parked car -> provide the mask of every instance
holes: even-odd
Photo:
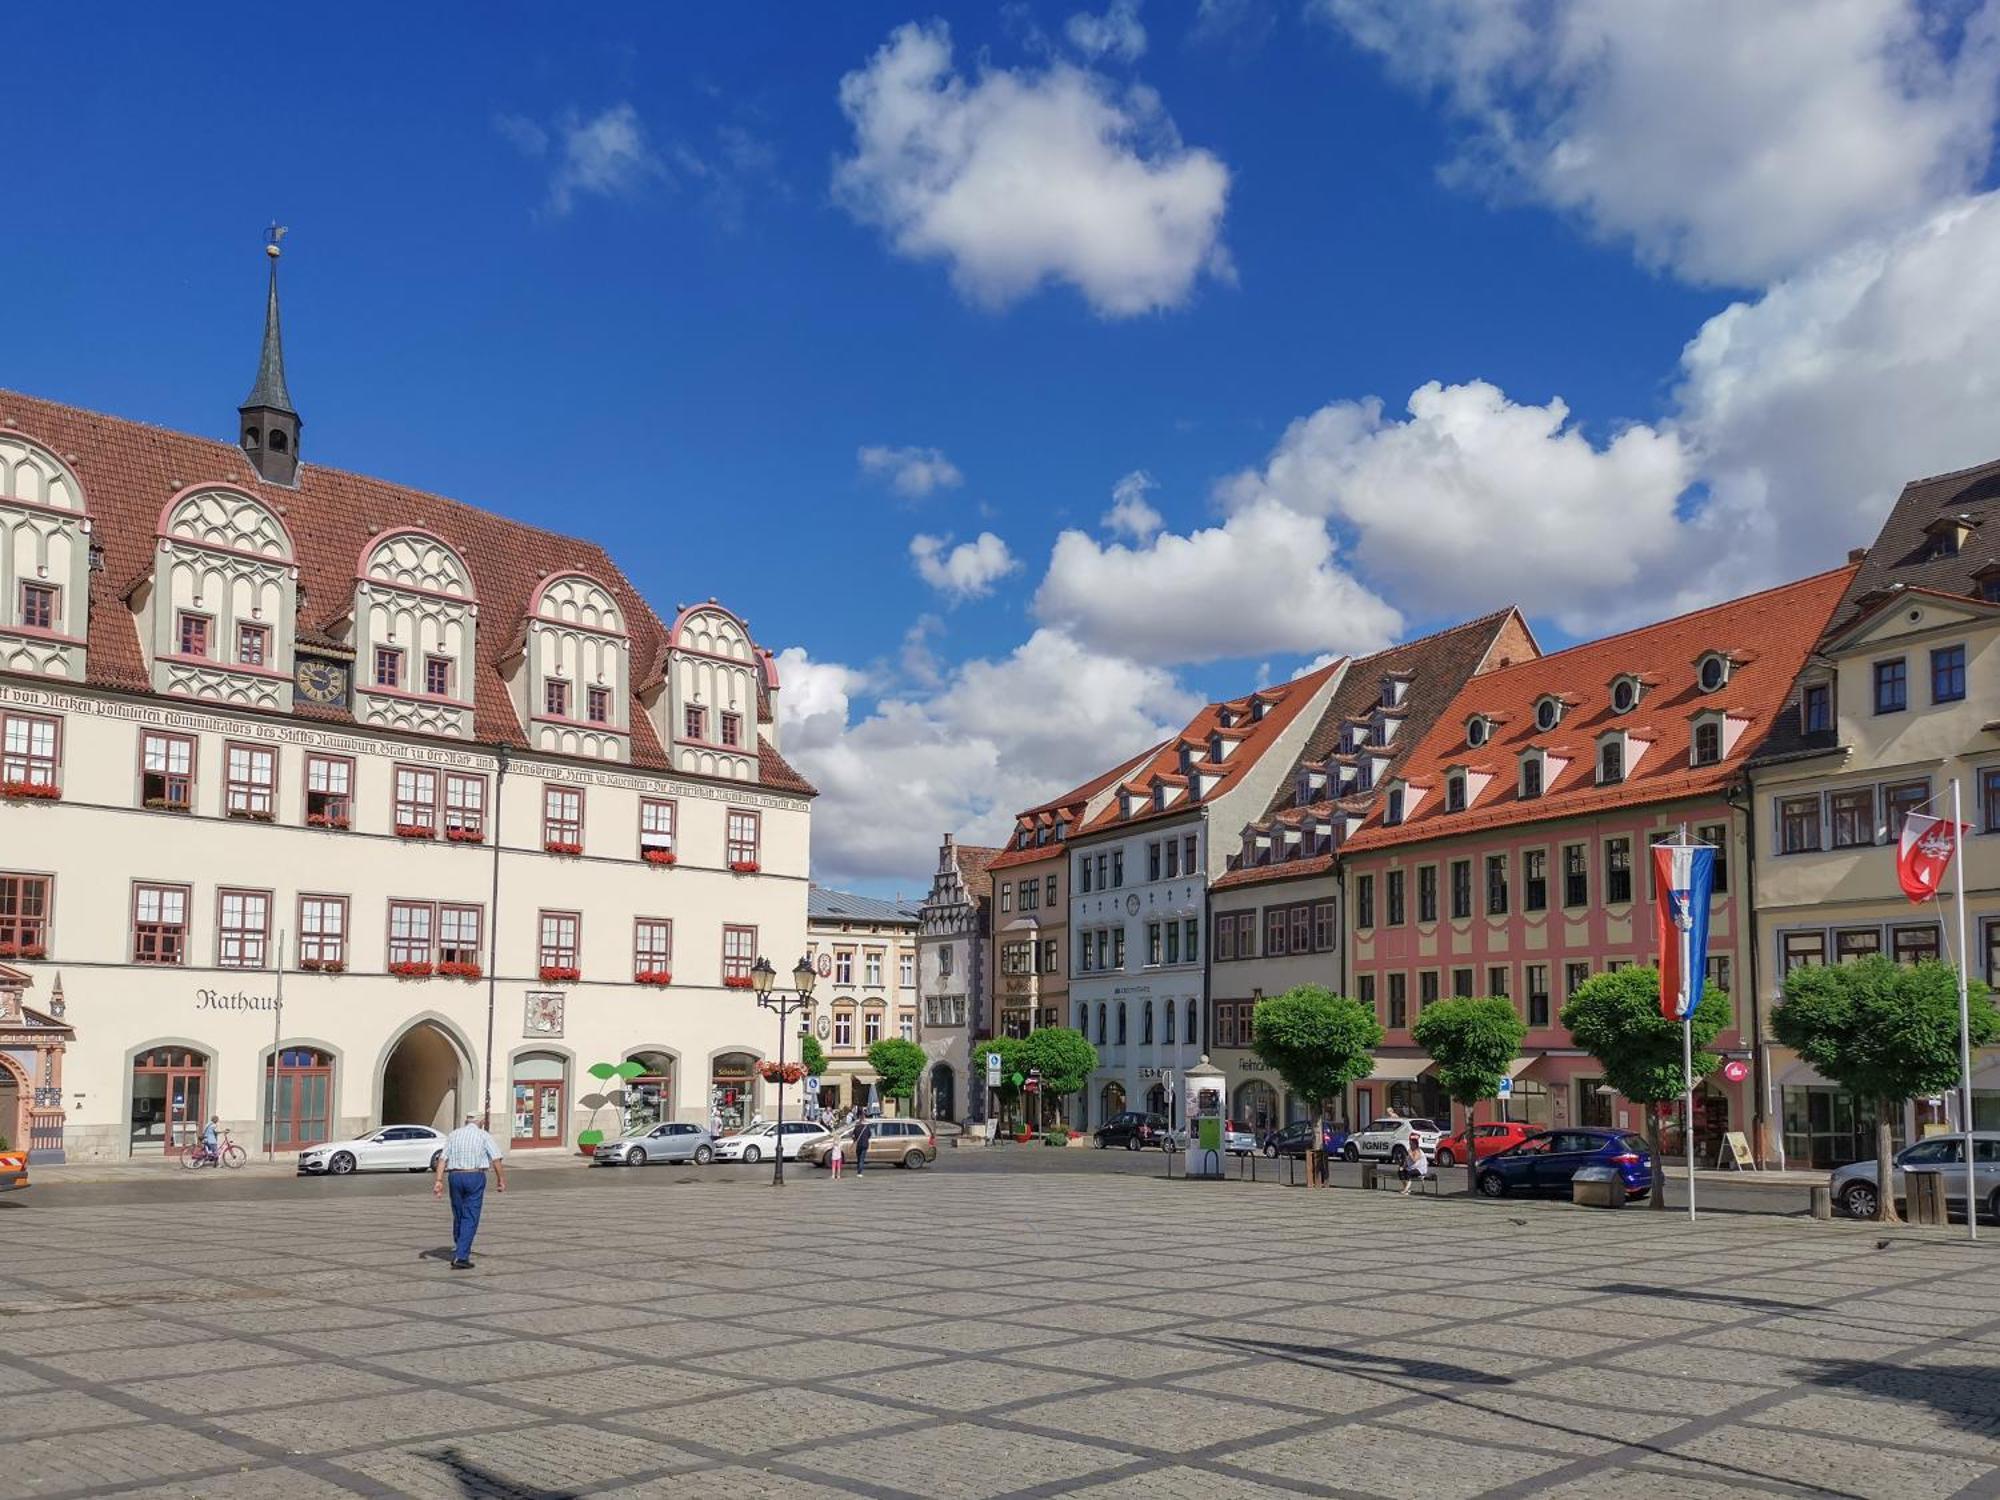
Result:
[[[1269,1134],[1265,1139],[1262,1150],[1267,1157],[1304,1157],[1309,1149],[1318,1149],[1319,1126],[1317,1120],[1305,1120],[1291,1123]],[[1350,1133],[1344,1124],[1335,1124],[1331,1131],[1331,1151],[1341,1154]]]
[[[28,1187],[27,1153],[23,1151],[0,1151],[0,1192],[24,1189]]]
[[[297,1172],[303,1175],[346,1175],[359,1171],[421,1171],[434,1168],[444,1146],[445,1134],[430,1127],[411,1125],[389,1126],[357,1139],[310,1147],[298,1153]]]
[[[922,1169],[937,1159],[936,1135],[927,1124],[915,1120],[890,1119],[871,1121],[866,1162],[873,1164],[887,1163],[910,1169]],[[828,1165],[834,1140],[840,1140],[847,1160],[853,1160],[853,1126],[832,1135],[825,1135],[806,1144],[798,1153],[798,1159],[813,1166],[824,1167]]]
[[[1572,1128],[1537,1132],[1524,1141],[1489,1158],[1482,1154],[1476,1183],[1481,1195],[1498,1198],[1513,1193],[1568,1193],[1574,1173],[1586,1167],[1611,1167],[1619,1172],[1628,1198],[1645,1197],[1652,1189],[1653,1162],[1645,1140],[1636,1134],[1601,1128]]]
[[[690,1162],[707,1165],[715,1156],[714,1138],[705,1127],[687,1123],[663,1122],[650,1128],[598,1146],[593,1158],[595,1164],[641,1166],[653,1162]]]
[[[1127,1110],[1113,1116],[1094,1132],[1094,1139],[1101,1150],[1118,1144],[1134,1150],[1155,1146],[1171,1150],[1171,1143],[1168,1122],[1163,1115],[1142,1111]]]
[[[777,1122],[765,1122],[713,1142],[715,1161],[754,1163],[772,1157],[779,1146],[780,1134]],[[822,1127],[808,1121],[787,1121],[782,1127],[782,1148],[785,1159],[796,1159],[804,1145],[829,1133]]]
[[[1370,1158],[1392,1161],[1400,1166],[1410,1156],[1412,1140],[1420,1141],[1426,1153],[1435,1154],[1440,1134],[1434,1122],[1424,1118],[1389,1117],[1372,1122],[1365,1129],[1350,1135],[1344,1143],[1342,1154],[1350,1162]]]
[[[1964,1135],[1930,1136],[1897,1152],[1893,1159],[1893,1189],[1898,1203],[1905,1198],[1904,1166],[1943,1168],[1947,1203],[1963,1207],[1965,1202]],[[1874,1218],[1878,1208],[1877,1163],[1872,1159],[1843,1166],[1830,1174],[1831,1199],[1841,1212],[1853,1218]],[[1974,1131],[1974,1191],[1982,1208],[2000,1218],[2000,1131]]]
[[[1538,1132],[1538,1127],[1519,1122],[1480,1123],[1476,1129],[1476,1157],[1481,1159],[1520,1144]],[[1435,1153],[1437,1166],[1447,1168],[1455,1166],[1467,1159],[1466,1131],[1462,1129],[1440,1139]]]
[[[1249,1155],[1257,1149],[1257,1137],[1255,1131],[1243,1123],[1231,1120],[1224,1123],[1224,1149],[1228,1154]]]

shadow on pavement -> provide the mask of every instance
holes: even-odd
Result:
[[[448,1470],[463,1495],[474,1500],[576,1500],[581,1492],[571,1489],[546,1489],[510,1480],[470,1460],[455,1446],[429,1456]]]
[[[2000,1363],[1920,1368],[1863,1360],[1823,1361],[1818,1370],[1805,1376],[1809,1384],[1838,1392],[1885,1398],[1915,1406],[1927,1406],[1954,1427],[1991,1439],[2000,1422]]]
[[[1333,1346],[1315,1346],[1235,1337],[1193,1335],[1192,1340],[1320,1368],[1346,1368],[1359,1375],[1398,1376],[1409,1379],[1467,1385],[1501,1386],[1514,1384],[1512,1377],[1438,1361],[1372,1354]]]

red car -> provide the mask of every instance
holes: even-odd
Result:
[[[1521,1122],[1488,1122],[1477,1125],[1477,1156],[1483,1158],[1518,1145],[1541,1128]],[[1441,1139],[1435,1153],[1436,1163],[1441,1169],[1461,1164],[1467,1158],[1466,1131],[1462,1129]]]

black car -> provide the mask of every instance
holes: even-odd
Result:
[[[1266,1139],[1262,1148],[1264,1156],[1272,1158],[1283,1157],[1304,1158],[1310,1149],[1317,1149],[1317,1121],[1306,1120],[1293,1122],[1270,1134]],[[1337,1154],[1344,1145],[1348,1132],[1344,1126],[1335,1125],[1332,1131],[1331,1150]]]
[[[1169,1126],[1165,1116],[1155,1113],[1127,1110],[1114,1116],[1094,1132],[1095,1143],[1101,1149],[1121,1144],[1132,1151],[1155,1146],[1165,1149],[1169,1147]]]

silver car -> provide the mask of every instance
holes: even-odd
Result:
[[[1964,1135],[1931,1136],[1904,1148],[1894,1156],[1893,1189],[1898,1202],[1905,1197],[1904,1167],[1937,1168],[1944,1172],[1947,1203],[1965,1205]],[[1877,1163],[1872,1159],[1843,1166],[1831,1173],[1830,1186],[1833,1203],[1849,1218],[1874,1218],[1878,1208]],[[2000,1217],[2000,1131],[1978,1131],[1974,1133],[1974,1191],[1981,1208]]]
[[[609,1165],[643,1166],[651,1162],[688,1162],[706,1164],[715,1158],[714,1139],[705,1127],[686,1123],[664,1122],[650,1128],[601,1145],[594,1154],[594,1162]]]

